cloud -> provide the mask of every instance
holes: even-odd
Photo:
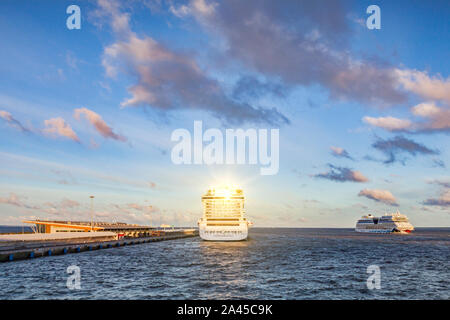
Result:
[[[126,206],[131,209],[132,209],[143,212],[149,212],[147,213],[153,212],[157,212],[160,210],[156,207],[151,205],[143,205],[135,203],[128,203]]]
[[[108,204],[103,207],[100,204],[100,208],[93,213],[94,217],[110,221],[108,222],[123,221],[137,223],[141,224],[146,223],[153,218],[151,216],[160,212],[159,208],[147,204],[131,203],[126,204]],[[55,203],[49,202],[44,203],[41,211],[50,217],[62,219],[82,221],[90,221],[91,215],[88,204],[81,204],[77,201],[65,198]]]
[[[446,167],[445,162],[442,160],[438,159],[434,159],[432,160],[433,162],[433,167],[447,168]]]
[[[149,222],[156,221],[157,216],[161,216],[159,217],[162,218],[162,212],[157,206],[147,204],[131,203],[125,204],[112,204],[108,205],[113,209],[108,211],[110,216],[116,219],[124,220],[128,222],[143,224],[149,224]]]
[[[450,132],[450,108],[438,107],[432,102],[428,102],[417,105],[411,109],[414,115],[426,118],[426,121],[422,124],[418,125],[418,131],[425,132]]]
[[[328,89],[332,96],[341,99],[377,104],[394,104],[406,101],[405,93],[398,88],[398,74],[395,69],[373,61],[356,60],[350,53],[349,39],[352,33],[347,14],[349,10],[347,1],[287,1],[280,5],[272,1],[249,0],[245,1],[235,0],[221,2],[211,1],[206,2],[212,8],[206,12],[199,10],[199,0],[191,0],[188,5],[182,5],[171,10],[176,16],[184,18],[194,17],[205,30],[216,40],[217,36],[222,40],[224,49],[220,58],[239,63],[252,70],[266,76],[280,78],[285,84],[306,86],[319,84]]]
[[[378,202],[382,202],[389,205],[398,206],[397,201],[390,191],[386,190],[368,189],[364,189],[359,192],[358,196],[363,196],[370,199],[374,200]]]
[[[413,121],[406,119],[402,119],[391,117],[382,117],[376,118],[364,116],[363,121],[373,126],[379,127],[389,131],[402,131],[412,133],[425,133],[446,132],[450,132],[450,109],[446,107],[439,107],[433,102],[426,102],[417,105],[411,108],[411,112],[414,116],[422,118],[420,121]]]
[[[113,132],[112,128],[106,124],[102,117],[93,111],[86,108],[80,108],[74,110],[74,115],[75,119],[80,120],[80,115],[84,115],[88,121],[96,130],[99,133],[105,138],[108,138],[124,142],[128,140],[126,137],[119,135]]]
[[[228,97],[217,80],[210,76],[199,66],[194,58],[188,54],[172,50],[150,37],[139,37],[130,30],[126,16],[108,2],[99,1],[99,5],[109,13],[113,27],[117,34],[119,40],[104,49],[102,63],[108,76],[113,77],[120,71],[128,73],[136,77],[137,82],[128,89],[132,96],[121,103],[122,107],[135,106],[147,106],[162,111],[181,109],[195,109],[204,110],[230,123],[255,122],[262,122],[274,124],[282,124],[289,123],[288,119],[275,108],[270,109],[259,107],[254,107],[247,103],[238,102]],[[205,16],[209,9],[199,3],[196,8]],[[114,25],[118,23],[120,21],[120,27]]]
[[[169,9],[175,16],[180,17],[185,17],[191,15],[195,15],[198,19],[202,19],[202,17],[207,17],[213,15],[218,4],[212,2],[208,2],[205,0],[193,0],[187,5],[181,5],[177,8],[171,5]]]
[[[391,139],[382,140],[384,139],[377,137],[377,141],[372,144],[372,147],[380,151],[385,154],[388,158],[382,162],[386,164],[390,164],[398,161],[398,154],[406,153],[416,157],[417,154],[428,155],[435,155],[439,154],[439,151],[430,149],[425,146],[414,141],[406,138],[402,136],[396,136]],[[404,163],[405,160],[399,160],[399,161]]]
[[[445,188],[441,193],[439,197],[440,198],[430,198],[424,201],[423,204],[426,205],[431,206],[450,207],[450,188]]]
[[[354,171],[348,168],[342,167],[337,167],[330,164],[327,166],[329,166],[331,170],[327,172],[314,175],[315,176],[313,177],[326,179],[334,181],[343,182],[351,181],[352,182],[367,182],[368,180],[362,173],[358,171]]]
[[[72,208],[80,206],[80,203],[74,200],[71,200],[66,198],[62,200],[60,204],[61,208],[67,209],[65,208]]]
[[[336,157],[346,158],[349,159],[354,160],[345,149],[338,147],[331,146],[330,148],[331,150],[331,154]]]
[[[58,180],[57,181],[58,184],[67,185],[74,185],[78,184],[77,181],[70,172],[71,171],[65,170],[51,169],[50,171],[57,176]]]
[[[401,131],[406,130],[411,128],[412,124],[412,122],[408,120],[395,118],[393,117],[382,117],[376,118],[367,116],[363,118],[363,121],[373,126],[379,127],[385,129],[389,131]]]
[[[450,189],[450,179],[436,179],[434,180],[428,181],[428,183],[432,184],[436,184],[442,186],[442,187]]]
[[[398,76],[399,81],[404,88],[426,99],[435,100],[439,100],[444,102],[450,105],[450,77],[445,79],[439,75],[433,76],[429,76],[427,72],[425,72],[414,70],[401,70],[397,69],[396,72]]]
[[[66,123],[64,119],[63,119],[59,117],[58,118],[54,118],[47,120],[44,121],[45,127],[42,131],[44,133],[55,136],[60,136],[68,138],[79,143],[80,143],[80,141],[78,137],[69,124]]]
[[[67,53],[66,51],[66,62],[70,68],[77,70],[78,68],[79,61],[76,57],[73,52],[68,51]]]
[[[442,178],[444,179],[439,179],[429,180],[428,183],[431,184],[439,185],[441,188],[440,196],[437,198],[430,198],[422,202],[422,204],[429,206],[434,206],[444,208],[450,207],[450,179],[448,178]]]
[[[8,112],[4,110],[0,110],[0,118],[2,118],[11,126],[23,132],[30,132],[30,130],[26,128],[17,120]]]
[[[433,104],[435,103],[422,103],[412,108],[412,113],[418,116],[425,117],[432,117],[437,115],[440,113],[440,109]]]
[[[303,217],[299,217],[294,221],[301,223],[307,223],[309,220]]]
[[[243,76],[238,80],[233,89],[232,96],[237,99],[248,98],[258,98],[265,95],[270,94],[277,97],[285,97],[287,93],[287,88],[280,83],[272,81],[262,81],[255,77],[251,76]]]
[[[73,216],[74,212],[72,210],[80,207],[80,203],[74,200],[73,200],[65,198],[60,201],[56,203],[48,202],[44,203],[44,207],[46,207],[44,210],[45,213],[55,216],[64,217],[68,217]]]
[[[14,205],[14,206],[23,207],[24,205],[22,201],[20,201],[19,197],[14,193],[10,193],[8,198],[0,198],[0,203]]]
[[[102,20],[108,19],[111,26],[114,31],[121,36],[127,36],[131,31],[129,25],[130,15],[129,13],[121,12],[120,2],[111,0],[97,0],[98,5],[98,9],[94,10],[92,16],[93,20],[95,21],[94,24],[99,24],[101,19]]]
[[[12,205],[18,207],[29,209],[39,209],[39,207],[26,204],[23,200],[19,199],[22,197],[20,197],[16,194],[12,192],[9,195],[9,197],[5,198],[0,197],[0,204],[7,204]],[[27,197],[23,197],[21,198],[25,198]]]

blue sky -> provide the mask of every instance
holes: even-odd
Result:
[[[180,225],[194,225],[201,214],[200,195],[211,185],[225,181],[241,185],[246,193],[247,214],[257,226],[324,227],[352,227],[359,216],[369,212],[377,214],[399,209],[417,226],[450,226],[450,154],[449,150],[450,114],[450,5],[445,1],[344,1],[340,2],[280,1],[228,1],[224,3],[210,0],[174,1],[132,1],[126,2],[102,1],[2,1],[0,5],[0,34],[2,41],[0,53],[0,224],[19,224],[25,218],[89,219],[89,195],[95,195],[95,219],[146,224],[159,222]],[[194,120],[202,120],[205,128],[280,128],[280,169],[277,175],[260,176],[259,165],[173,165],[170,154],[175,143],[169,139],[173,130],[182,127],[192,132]],[[369,30],[365,25],[366,7],[375,3],[381,8],[381,30]],[[71,3],[81,7],[81,30],[68,30],[66,9]]]

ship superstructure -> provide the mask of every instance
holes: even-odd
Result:
[[[370,214],[363,216],[358,220],[356,224],[355,231],[359,232],[380,233],[392,233],[396,232],[401,233],[409,233],[414,230],[414,228],[407,218],[407,216],[397,211],[396,213],[387,213],[380,217],[376,217]]]
[[[198,222],[200,237],[205,240],[226,241],[234,241],[245,240],[248,235],[248,228],[251,224],[244,216],[245,212],[244,205],[245,197],[242,189],[234,187],[212,187],[202,196],[203,216]]]

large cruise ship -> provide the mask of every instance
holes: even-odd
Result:
[[[371,214],[362,217],[358,220],[356,224],[355,231],[359,232],[380,233],[409,233],[414,230],[414,228],[407,218],[407,216],[398,212],[394,213],[386,214],[380,217],[376,217]]]
[[[211,188],[202,196],[203,216],[198,222],[200,237],[205,240],[218,241],[234,241],[245,240],[248,235],[248,229],[251,224],[244,216],[244,197],[243,190],[239,188],[229,187],[220,187],[216,188]]]

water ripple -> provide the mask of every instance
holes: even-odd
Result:
[[[449,265],[450,251],[450,229],[418,229],[413,235],[374,235],[358,234],[349,229],[255,229],[251,229],[250,240],[242,242],[205,242],[197,238],[182,239],[59,256],[1,264],[0,299],[450,299]],[[376,263],[381,269],[381,290],[368,290],[366,284],[367,276],[366,267]],[[81,290],[69,290],[66,286],[67,277],[66,268],[74,264],[81,268]]]

